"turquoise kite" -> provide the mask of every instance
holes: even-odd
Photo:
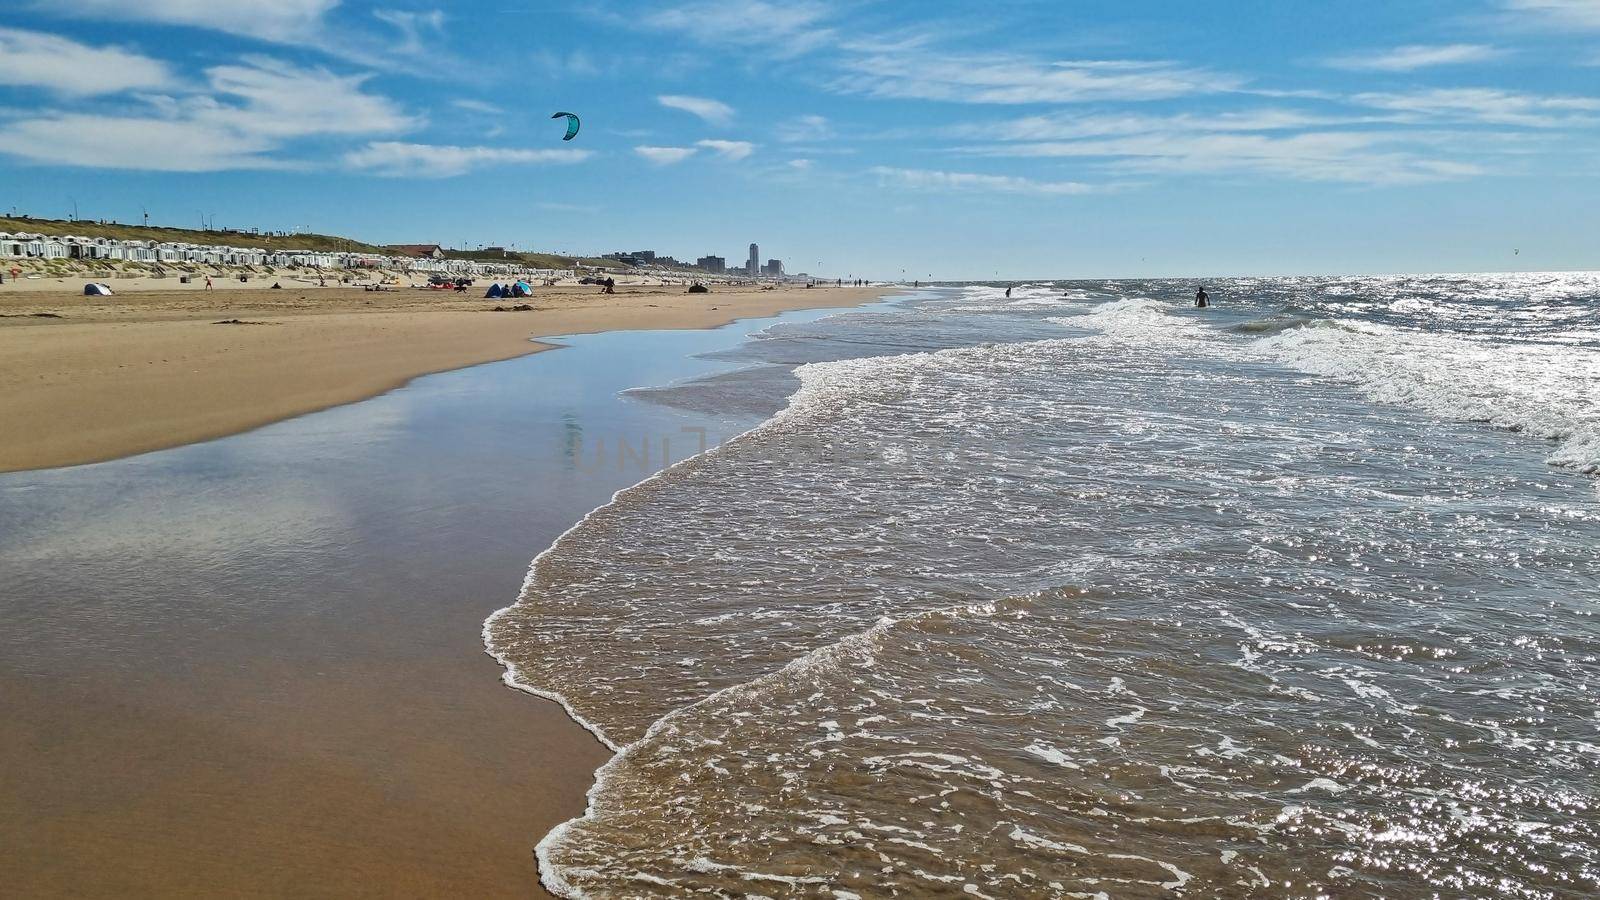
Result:
[[[564,141],[569,141],[575,138],[579,131],[580,127],[580,121],[578,115],[568,112],[556,112],[550,118],[557,119],[565,117],[567,120],[567,131],[563,138]]]

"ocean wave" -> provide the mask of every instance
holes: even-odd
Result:
[[[1229,330],[1237,333],[1249,335],[1269,335],[1310,325],[1319,320],[1312,317],[1288,315],[1274,315],[1249,321],[1231,326]]]
[[[1253,342],[1253,349],[1298,370],[1351,383],[1373,399],[1417,409],[1445,419],[1478,422],[1556,442],[1559,447],[1547,457],[1551,465],[1583,474],[1600,474],[1600,415],[1594,399],[1600,395],[1600,355],[1588,349],[1549,344],[1506,343],[1422,332],[1354,320],[1327,320],[1279,332]]]
[[[1554,407],[1571,421],[1558,453],[1600,457],[1582,436],[1585,383],[1571,372],[1530,388],[1520,376],[1570,361],[1549,351],[1427,335],[1351,321],[1308,321],[1277,330],[1229,332],[1227,317],[1137,295],[1052,319],[1075,335],[803,364],[786,408],[736,439],[619,493],[537,558],[517,604],[485,623],[485,641],[515,687],[555,698],[617,753],[598,773],[585,813],[547,834],[537,847],[545,886],[566,897],[765,893],[1063,895],[1078,889],[1223,893],[1248,881],[1266,895],[1365,888],[1401,895],[1418,886],[1484,893],[1475,862],[1512,846],[1495,875],[1500,893],[1536,896],[1548,870],[1595,885],[1595,829],[1583,811],[1552,807],[1585,782],[1591,642],[1584,619],[1532,659],[1520,636],[1556,633],[1568,584],[1593,573],[1589,525],[1531,493],[1539,467],[1490,434],[1462,449],[1462,428],[1419,428],[1415,416],[1296,373],[1324,375],[1429,411]],[[1430,799],[1475,793],[1492,799],[1468,822]],[[1439,400],[1463,370],[1481,372],[1471,395]],[[1548,536],[1538,567],[1518,564],[1530,533]],[[931,312],[899,326],[920,339],[940,326]],[[1396,512],[1397,483],[1431,499]],[[1449,568],[1459,588],[1443,595],[1425,574]],[[1515,831],[1533,813],[1552,820],[1547,834]],[[845,353],[861,327],[840,321],[836,337]],[[1409,816],[1406,842],[1389,840],[1393,817]],[[1521,718],[1531,702],[1549,711],[1538,729]],[[939,341],[974,334],[965,315]],[[1302,795],[1336,790],[1343,802],[1326,806]],[[1333,456],[1364,461],[1354,470],[1329,468]]]

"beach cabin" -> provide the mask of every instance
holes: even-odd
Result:
[[[39,249],[37,256],[46,259],[65,259],[69,257],[69,251],[67,245],[61,241],[51,238],[35,242]]]
[[[406,257],[421,259],[443,259],[445,250],[438,244],[403,244],[401,245],[390,245],[387,249]]]

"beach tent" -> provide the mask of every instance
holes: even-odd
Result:
[[[525,282],[520,280],[515,285],[518,297],[527,297],[532,296],[532,286]]]
[[[504,291],[499,283],[494,283],[489,289],[485,295],[485,298],[497,299],[504,296]]]
[[[86,283],[82,292],[86,296],[109,296],[113,294],[112,289],[107,285],[100,283]]]

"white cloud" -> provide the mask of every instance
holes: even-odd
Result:
[[[475,169],[492,166],[542,164],[571,164],[581,162],[592,155],[589,151],[576,149],[542,149],[538,150],[473,146],[432,145],[395,142],[374,142],[344,155],[344,162],[349,167],[388,177],[421,177],[438,178],[459,176]]]
[[[641,146],[636,146],[633,151],[639,156],[657,165],[668,165],[680,163],[695,155],[698,151],[693,147]]]
[[[0,27],[0,84],[45,88],[62,94],[84,96],[163,88],[171,82],[172,76],[164,63],[129,50],[112,47],[93,47],[49,33]]]
[[[387,98],[364,92],[365,76],[340,76],[319,68],[303,69],[264,57],[243,57],[239,62],[206,70],[208,92],[173,96],[158,94],[136,94],[137,107],[109,115],[67,110],[37,110],[0,128],[0,152],[44,163],[142,170],[189,171],[295,166],[271,155],[292,140],[317,136],[380,135],[403,131],[420,124]]]
[[[706,149],[730,161],[736,161],[744,159],[751,155],[756,147],[751,142],[709,139],[698,141],[696,146]]]
[[[414,54],[422,51],[434,40],[443,34],[445,18],[443,11],[437,9],[425,12],[407,11],[387,9],[373,10],[373,16],[396,29],[402,41],[394,51],[405,54]]]
[[[663,95],[656,98],[662,106],[687,112],[700,118],[710,124],[717,125],[725,125],[733,119],[735,112],[731,106],[714,99],[682,95]]]
[[[678,32],[701,43],[756,47],[766,53],[780,55],[799,55],[835,39],[835,30],[824,23],[834,15],[831,6],[806,0],[779,3],[762,0],[695,0],[697,1],[659,9],[643,17],[639,23],[653,29]]]
[[[997,122],[971,123],[954,127],[948,132],[960,136],[1000,141],[1057,141],[1156,133],[1187,133],[1277,131],[1389,121],[1380,116],[1325,116],[1284,109],[1268,108],[1210,115],[1194,113],[1161,116],[1138,113],[1050,113]]]
[[[464,111],[493,116],[503,115],[504,111],[499,107],[485,101],[468,98],[459,98],[451,101],[452,105]]]
[[[883,185],[921,190],[950,191],[969,191],[1053,196],[1090,194],[1106,189],[1078,182],[1041,181],[1020,177],[930,170],[881,167],[869,169]]]
[[[791,168],[800,171],[807,171],[813,167],[813,160],[806,158],[790,159],[786,164]]]
[[[364,92],[363,86],[370,76],[341,76],[320,68],[302,68],[266,57],[247,56],[238,64],[219,66],[206,70],[212,91],[245,101],[239,105],[200,101],[193,113],[196,118],[225,127],[283,137],[319,134],[384,134],[405,130],[419,124],[388,98]]]
[[[1352,98],[1353,103],[1428,119],[1532,127],[1556,127],[1579,124],[1590,124],[1597,120],[1591,113],[1600,112],[1600,98],[1560,96],[1550,97],[1517,93],[1495,89],[1441,89],[1399,93],[1363,93]]]
[[[1558,27],[1600,30],[1600,0],[1503,0],[1502,5],[1507,11],[1534,19],[1537,23]]]
[[[810,114],[798,116],[778,125],[776,131],[778,140],[787,143],[817,142],[831,139],[834,135],[834,131],[828,119],[820,115]]]
[[[8,123],[0,132],[0,152],[49,164],[102,168],[194,172],[276,167],[276,163],[262,154],[274,145],[264,136],[220,129],[192,120],[74,114],[49,114],[40,117]]]
[[[1111,60],[1050,62],[1015,56],[966,56],[941,53],[892,50],[847,56],[840,63],[847,73],[828,83],[835,90],[880,98],[917,99],[980,104],[1062,103],[1119,100],[1153,100],[1237,89],[1242,82],[1237,78],[1170,62]]]
[[[1503,56],[1503,52],[1491,46],[1476,44],[1453,44],[1449,45],[1408,45],[1382,50],[1344,55],[1328,59],[1325,63],[1331,67],[1357,71],[1394,72],[1408,72],[1429,67],[1484,62]]]
[[[300,41],[320,37],[324,16],[339,4],[340,0],[141,0],[135,3],[124,0],[52,0],[49,9],[87,17],[189,26],[278,42]]]
[[[1369,184],[1404,184],[1452,179],[1484,173],[1479,165],[1421,151],[1439,140],[1437,136],[1416,136],[1390,132],[1311,132],[1287,136],[1247,133],[1198,134],[1176,131],[1089,140],[1029,143],[978,148],[973,151],[983,155],[1034,158],[1079,158],[1100,160],[1105,168],[1125,174],[1245,174],[1313,181],[1330,181]],[[1460,135],[1452,135],[1447,143],[1459,143]]]

